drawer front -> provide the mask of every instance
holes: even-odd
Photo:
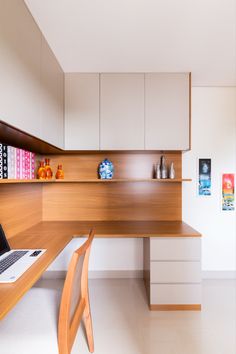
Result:
[[[151,283],[201,283],[201,265],[199,261],[191,262],[186,261],[184,262],[173,262],[151,261],[151,270],[150,279]]]
[[[150,295],[150,303],[153,304],[201,304],[201,284],[151,284]]]
[[[160,260],[165,261],[169,260],[184,261],[196,261],[201,259],[201,238],[172,238],[151,238],[150,243],[150,260]]]

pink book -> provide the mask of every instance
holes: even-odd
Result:
[[[20,150],[20,179],[25,179],[25,151],[21,149]]]
[[[34,179],[35,177],[35,153],[31,152],[30,153],[30,179]]]
[[[21,149],[17,148],[16,149],[16,179],[20,179],[20,173],[21,167],[20,169],[21,163],[20,157],[21,153],[20,154]]]
[[[30,179],[30,153],[29,151],[25,151],[25,171],[24,178],[26,179]]]

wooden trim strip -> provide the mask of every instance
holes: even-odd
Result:
[[[150,304],[148,308],[152,311],[201,311],[201,304]]]

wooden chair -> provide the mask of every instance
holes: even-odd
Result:
[[[82,318],[83,317],[89,350],[90,352],[94,352],[94,345],[92,323],[90,308],[88,286],[88,271],[89,257],[92,241],[94,237],[94,231],[91,230],[87,241],[78,249],[73,253],[69,266],[63,289],[60,307],[58,326],[58,340],[59,354],[70,354],[76,335],[79,326]]]

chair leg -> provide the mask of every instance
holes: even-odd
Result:
[[[94,346],[93,331],[91,313],[90,308],[89,299],[87,299],[84,312],[84,322],[87,339],[89,350],[92,354],[94,351]]]

